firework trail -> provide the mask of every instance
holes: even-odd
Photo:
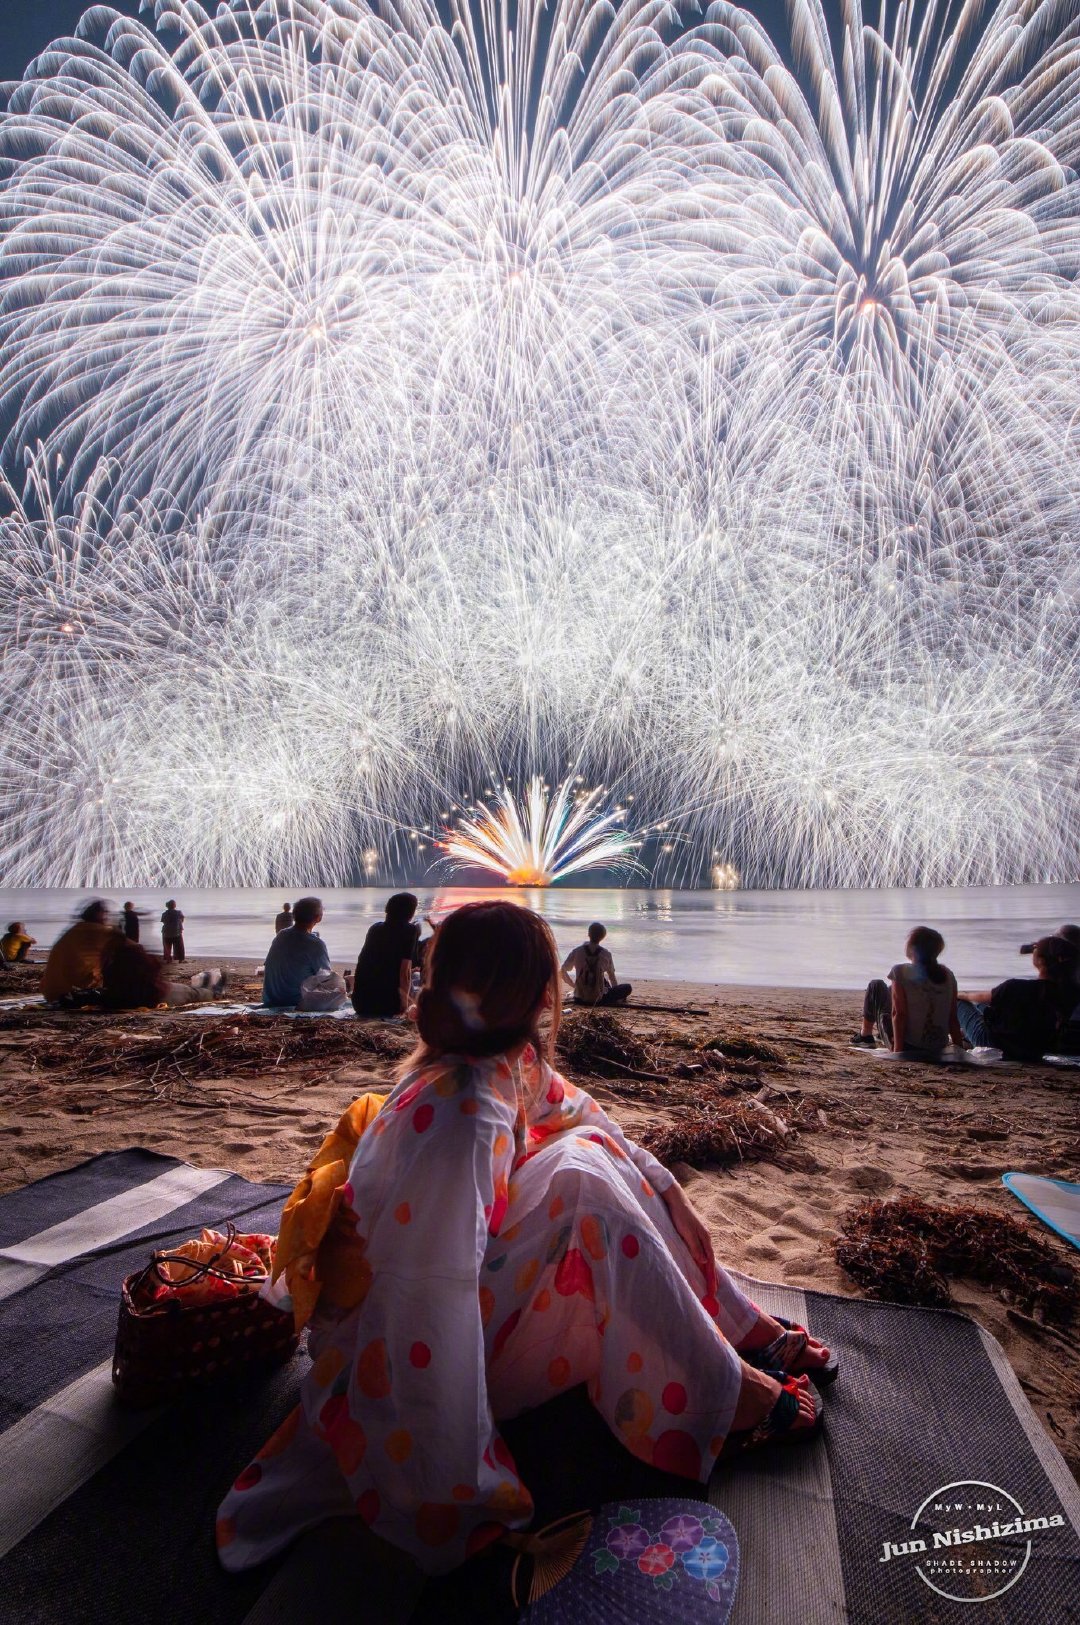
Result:
[[[841,885],[1073,879],[1080,865],[1080,654],[1074,629],[1080,574],[1080,18],[1051,0],[935,1],[872,21],[847,0],[834,43],[817,0],[793,0],[784,39],[723,2],[688,20],[649,0],[452,7],[452,31],[425,1],[273,0],[206,10],[188,0],[158,0],[145,24],[96,8],[0,96],[0,880],[7,884],[331,882],[383,860],[429,862],[444,808],[469,806],[491,780],[604,783],[633,809],[635,827],[669,826],[672,872],[691,879],[729,861],[750,885]]]

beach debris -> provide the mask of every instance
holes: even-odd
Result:
[[[1024,1221],[981,1206],[934,1204],[912,1196],[866,1202],[843,1214],[835,1249],[837,1261],[868,1296],[904,1303],[946,1307],[953,1303],[948,1278],[973,1280],[991,1287],[1029,1316],[1051,1324],[1070,1325],[1080,1296],[1076,1273],[1045,1240],[1032,1234]]]
[[[757,1062],[782,1067],[787,1064],[784,1052],[774,1043],[743,1027],[733,1025],[714,1032],[697,1042],[697,1048],[703,1055],[718,1052],[725,1066],[735,1062]]]
[[[43,1030],[42,1039],[23,1049],[33,1071],[65,1084],[67,1105],[77,1106],[78,1096],[74,1086],[112,1078],[148,1086],[158,1096],[176,1082],[288,1073],[294,1087],[308,1087],[370,1056],[387,1063],[401,1059],[413,1042],[413,1031],[356,1023],[305,1022],[282,1017],[241,1015],[220,1025],[185,1017],[147,1030],[86,1029],[81,1045],[72,1045],[70,1031]]]
[[[613,1070],[628,1072],[632,1075],[650,1074],[662,1077],[657,1067],[655,1054],[612,1013],[604,1009],[575,1014],[566,1019],[560,1029],[556,1045],[559,1058],[573,1068],[588,1073],[605,1073]]]
[[[757,1099],[717,1100],[683,1111],[671,1122],[646,1129],[640,1136],[641,1143],[667,1167],[681,1161],[695,1168],[773,1157],[790,1145],[796,1131],[788,1120]]]

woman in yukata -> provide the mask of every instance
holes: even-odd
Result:
[[[311,1326],[312,1367],[302,1386],[301,1404],[238,1479],[219,1512],[218,1545],[223,1565],[239,1571],[269,1558],[307,1527],[339,1514],[356,1514],[430,1573],[444,1572],[532,1517],[532,1500],[497,1424],[581,1382],[616,1437],[638,1458],[705,1483],[716,1459],[782,1436],[812,1437],[822,1407],[809,1377],[823,1386],[837,1367],[822,1343],[760,1311],[716,1264],[708,1232],[669,1171],[625,1135],[590,1096],[554,1072],[546,1059],[559,1021],[559,959],[550,929],[540,917],[512,903],[467,904],[445,919],[435,935],[415,1013],[421,1041],[352,1158],[334,1230],[349,1237],[362,1284],[345,1309],[324,1291]],[[546,1014],[551,1035],[546,1045],[537,1030]]]

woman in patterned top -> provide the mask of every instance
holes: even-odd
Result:
[[[498,1424],[579,1383],[627,1450],[658,1467],[705,1483],[717,1457],[775,1437],[808,1438],[820,1421],[820,1403],[805,1372],[826,1381],[836,1366],[821,1343],[759,1311],[715,1262],[708,1232],[669,1171],[627,1136],[590,1096],[552,1071],[538,1026],[546,1014],[553,1033],[559,1021],[558,959],[552,934],[542,918],[512,903],[478,903],[456,910],[437,929],[416,1008],[420,1042],[353,1155],[335,1226],[337,1250],[311,1325],[312,1366],[297,1410],[240,1477],[221,1508],[217,1541],[224,1566],[241,1570],[266,1559],[304,1529],[332,1515],[354,1513],[430,1572],[443,1572],[532,1517],[532,1502]],[[350,1238],[351,1264],[341,1258],[342,1237]]]

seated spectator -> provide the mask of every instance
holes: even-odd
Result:
[[[952,971],[938,962],[945,945],[942,936],[934,929],[922,925],[911,932],[905,946],[907,963],[894,965],[888,974],[891,990],[884,980],[876,979],[869,982],[864,999],[861,1031],[852,1042],[873,1049],[879,1039],[886,1048],[915,1057],[935,1057],[951,1042],[962,1046],[963,1037],[957,1014],[957,983]]]
[[[7,963],[26,963],[30,947],[36,946],[36,941],[27,932],[24,922],[16,921],[9,924],[6,932],[0,939],[0,957]]]
[[[116,935],[110,926],[108,904],[96,899],[83,910],[78,920],[59,937],[49,952],[42,980],[42,994],[46,1000],[52,1002],[78,992],[100,989],[102,981],[102,955],[105,947]]]
[[[352,991],[352,1003],[358,1015],[370,1017],[390,1017],[404,1014],[408,1007],[413,967],[418,961],[420,929],[414,921],[418,898],[408,892],[392,895],[385,907],[385,919],[369,928],[357,961]]]
[[[294,919],[291,904],[286,902],[276,917],[275,922],[275,933],[290,928],[294,923]]]
[[[562,964],[560,973],[564,982],[572,989],[574,1002],[578,1004],[608,1006],[624,1003],[632,991],[632,984],[618,983],[611,953],[600,945],[607,934],[604,924],[593,922],[588,929],[588,940],[570,953]]]
[[[314,929],[323,919],[323,905],[318,897],[304,897],[294,906],[292,926],[276,934],[267,953],[264,970],[263,1006],[307,1008],[303,999],[303,982],[323,971],[332,971],[328,949]],[[347,992],[350,978],[344,979]],[[316,1008],[326,1007],[320,1003]]]
[[[1080,987],[1080,926],[1073,924],[1064,924],[1059,927],[1053,935],[1070,943],[1077,949],[1076,975],[1075,979]],[[1020,951],[1021,955],[1031,956],[1034,952],[1035,943],[1022,944]],[[1080,1000],[1080,992],[1077,999]]]
[[[219,969],[198,973],[190,983],[172,983],[165,978],[162,958],[152,954],[124,934],[116,932],[104,948],[102,954],[102,984],[99,997],[102,1008],[116,1010],[156,1009],[164,1006],[173,1009],[210,1002],[225,989],[226,977]]]
[[[1080,951],[1071,940],[1059,935],[1042,938],[1033,945],[1032,957],[1036,978],[1011,978],[996,986],[991,992],[967,996],[958,1001],[959,1020],[965,1036],[972,1045],[999,1047],[1008,1059],[1031,1061],[1058,1049],[1077,1002],[1077,961]]]
[[[116,932],[105,945],[101,957],[102,980],[101,984],[102,1004],[109,1009],[127,1009],[154,1008],[167,1002],[168,985],[165,978],[161,959],[149,953],[135,940]]]

